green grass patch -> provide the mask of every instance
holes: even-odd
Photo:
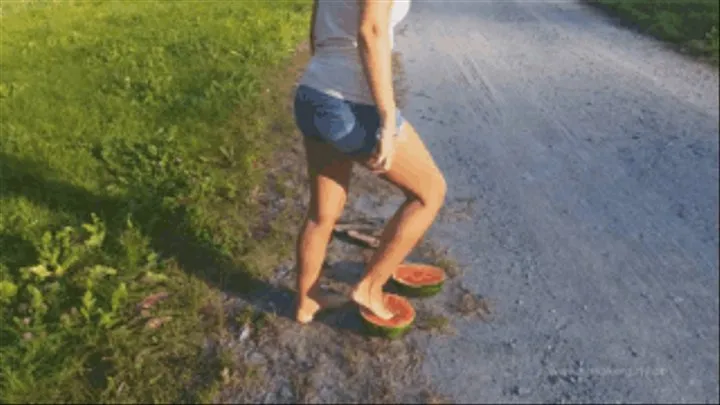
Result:
[[[720,4],[713,0],[596,0],[592,3],[621,17],[625,21],[658,38],[681,47],[690,53],[704,58],[715,63],[719,60],[720,41],[718,31],[720,25],[719,18]]]
[[[260,208],[253,197],[265,179],[263,160],[280,140],[270,135],[273,108],[263,96],[272,77],[306,34],[309,1],[245,1],[191,2],[149,1],[125,2],[35,1],[2,3],[0,47],[0,329],[0,402],[206,402],[221,378],[226,356],[203,347],[206,339],[222,331],[221,290],[246,291],[254,287],[259,274],[268,268],[267,252],[276,249],[279,241],[253,239],[251,231]],[[160,292],[168,297],[143,309],[136,307],[144,298]],[[215,308],[215,316],[207,316],[208,308]]]

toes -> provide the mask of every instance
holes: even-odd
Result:
[[[298,323],[303,324],[307,324],[313,321],[313,315],[303,314],[302,315],[298,315],[296,319]]]

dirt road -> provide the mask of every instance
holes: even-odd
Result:
[[[416,125],[449,181],[448,207],[467,204],[470,210],[466,219],[445,218],[436,224],[429,235],[452,248],[451,252],[466,269],[463,280],[467,287],[494,300],[497,318],[491,323],[469,320],[459,322],[457,335],[429,338],[424,368],[445,395],[455,402],[589,402],[593,401],[718,402],[718,75],[700,64],[683,59],[657,43],[616,26],[587,6],[572,2],[524,1],[444,1],[415,1],[399,41],[410,90],[405,115]]]

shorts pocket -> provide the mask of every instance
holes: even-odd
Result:
[[[300,86],[297,91],[295,101],[295,117],[297,125],[304,135],[316,137],[335,146],[339,150],[345,153],[354,153],[363,147],[365,143],[365,131],[358,126],[356,115],[346,101],[328,95],[305,86]]]

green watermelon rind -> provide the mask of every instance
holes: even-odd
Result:
[[[368,320],[366,318],[362,317],[365,327],[369,335],[376,336],[386,338],[392,340],[398,339],[402,337],[411,330],[415,318],[405,326],[393,327],[387,327],[379,326],[374,324]]]
[[[393,277],[392,280],[396,288],[401,295],[411,297],[428,297],[433,296],[439,293],[442,289],[444,285],[445,280],[433,285],[417,286],[417,287],[406,284],[399,280]]]
[[[442,289],[446,280],[445,275],[442,280],[435,284],[430,284],[419,286],[408,284],[397,278],[394,273],[391,278],[395,286],[400,294],[409,297],[429,297],[438,294]],[[405,263],[405,265],[412,266],[414,265],[429,266],[421,263]],[[437,267],[442,270],[444,275],[444,269]],[[436,266],[428,265],[432,267]]]

